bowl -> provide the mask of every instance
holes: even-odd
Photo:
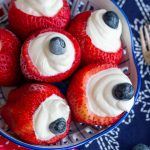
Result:
[[[127,18],[122,9],[118,7],[114,1],[106,0],[70,0],[69,3],[71,7],[72,17],[81,12],[82,12],[86,10],[94,10],[102,8],[115,11],[119,16],[123,24],[123,30],[122,39],[124,51],[124,53],[122,61],[119,66],[123,71],[126,75],[128,75],[132,82],[134,86],[136,92],[135,93],[135,102],[137,99],[141,83],[141,80],[134,54],[134,46],[132,38],[132,33],[129,22]],[[4,122],[2,118],[0,118],[0,134],[6,138],[19,145],[32,149],[63,149],[69,149],[77,147],[82,145],[103,135],[114,129],[116,127],[127,117],[128,113],[124,111],[124,114],[116,123],[112,125],[107,127],[97,126],[91,126],[81,123],[73,122],[72,121],[70,130],[68,136],[56,144],[54,145],[40,146],[42,145],[32,145],[15,138]],[[12,88],[2,87],[0,87],[0,105],[2,106],[7,98],[7,96],[9,92]],[[66,87],[66,82],[62,82],[62,83],[56,85],[64,92]]]

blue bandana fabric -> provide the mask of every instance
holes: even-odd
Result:
[[[127,16],[131,25],[132,31],[134,35],[133,39],[134,41],[135,50],[134,52],[136,56],[136,58],[142,79],[142,83],[141,88],[139,95],[139,97],[134,107],[123,123],[122,123],[116,128],[112,131],[105,135],[94,140],[79,148],[81,150],[131,150],[133,146],[139,143],[143,143],[148,145],[149,147],[150,145],[150,66],[148,66],[145,62],[142,54],[141,47],[139,32],[140,27],[145,23],[149,22],[150,24],[150,0],[116,0],[117,4],[123,9]]]
[[[88,143],[83,146],[78,148],[80,150],[131,150],[133,146],[139,143],[143,143],[149,145],[150,147],[150,66],[146,65],[142,54],[139,34],[139,30],[141,26],[145,23],[149,22],[150,24],[150,0],[116,0],[117,4],[122,8],[128,17],[134,36],[133,38],[134,42],[135,50],[134,52],[136,56],[136,58],[142,79],[142,83],[141,90],[139,94],[139,97],[135,105],[135,106],[125,120],[116,128],[110,132],[101,137],[100,137],[95,140]],[[4,5],[0,5],[0,9],[3,7],[3,12],[0,12],[0,14],[4,13],[3,17],[0,17],[0,22],[2,27],[3,26],[7,24],[7,9],[6,4],[9,0],[0,0],[0,4],[3,1]],[[66,89],[66,84],[59,85],[55,84],[58,86],[62,86],[60,88],[62,89]],[[64,93],[67,91],[63,91]]]

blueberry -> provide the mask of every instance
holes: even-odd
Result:
[[[134,146],[132,150],[150,150],[150,149],[147,145],[141,144],[137,144],[139,145]]]
[[[66,122],[64,118],[60,118],[56,120],[49,125],[49,130],[53,133],[57,135],[58,134],[59,134],[63,133],[66,129]]]
[[[118,100],[122,100],[127,101],[131,99],[132,97],[133,99],[134,93],[134,89],[132,85],[128,83],[120,83],[122,84],[118,84],[115,86],[114,87],[112,91],[113,97],[117,99]]]
[[[117,14],[115,12],[111,11],[107,11],[103,16],[103,19],[105,23],[106,24],[110,27],[114,29],[117,29],[119,24],[119,18]]]
[[[54,54],[55,55],[61,55],[65,53],[66,49],[66,45],[64,41],[64,40],[59,37],[54,37],[56,38],[51,39],[49,43],[49,48],[50,52]]]

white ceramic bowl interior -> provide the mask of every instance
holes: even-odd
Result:
[[[132,82],[134,86],[136,92],[135,95],[135,101],[137,98],[138,93],[140,86],[140,76],[138,73],[138,68],[137,68],[133,52],[134,48],[132,40],[132,35],[129,23],[125,15],[122,10],[117,7],[115,3],[109,0],[88,0],[90,1],[84,0],[70,0],[69,2],[72,7],[72,17],[79,13],[80,12],[87,10],[94,10],[104,8],[102,9],[112,10],[116,12],[119,16],[123,24],[123,31],[122,38],[124,50],[124,54],[122,62],[119,66],[124,72],[127,76],[128,75]],[[33,149],[68,149],[76,147],[96,138],[108,132],[120,124],[128,114],[129,113],[125,113],[124,115],[118,122],[111,126],[106,127],[96,126],[91,126],[84,124],[80,123],[72,122],[70,132],[68,136],[61,141],[59,142],[55,145],[39,146],[35,145],[31,145],[17,139],[12,135],[7,126],[4,122],[2,118],[0,118],[0,134],[7,138],[8,139],[20,145]],[[0,102],[1,106],[4,104],[8,94],[11,88],[1,87],[0,90]]]

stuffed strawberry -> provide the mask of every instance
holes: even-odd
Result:
[[[67,0],[21,0],[12,0],[8,13],[9,23],[11,28],[18,36],[24,40],[26,38],[32,33],[37,30],[39,30],[50,27],[56,29],[64,29],[67,25],[70,19],[70,9]]]
[[[72,112],[73,116],[76,121],[86,123],[92,125],[100,125],[105,126],[110,125],[116,122],[122,115],[125,111],[129,112],[134,103],[134,89],[128,77],[119,69],[114,65],[110,64],[105,64],[101,65],[97,64],[92,64],[88,66],[87,66],[79,71],[73,78],[69,86],[67,95],[68,99]]]
[[[1,114],[3,118],[15,135],[19,137],[21,139],[29,143],[34,144],[50,144],[58,142],[60,140],[66,136],[69,130],[70,124],[70,110],[68,105],[64,97],[57,88],[51,85],[45,84],[38,84],[34,83],[36,84],[26,84],[12,91],[9,95],[7,104],[3,107],[2,106]]]
[[[20,82],[21,76],[20,62],[19,61],[20,59],[21,45],[19,41],[15,35],[11,32],[5,29],[1,28],[0,29],[0,86],[9,86],[14,85]]]
[[[45,29],[36,33],[35,33],[28,38],[24,44],[22,48],[21,59],[21,67],[24,74],[28,79],[33,79],[38,81],[51,82],[58,82],[63,80],[69,77],[77,68],[80,62],[80,48],[75,38],[74,38],[68,33],[64,31],[49,29]]]
[[[84,65],[94,63],[96,62],[101,63],[110,63],[119,64],[122,58],[122,53],[123,53],[121,41],[120,37],[122,32],[122,25],[120,20],[118,16],[115,12],[111,11],[107,11],[103,9],[93,12],[89,11],[82,13],[77,16],[72,20],[68,29],[68,30],[78,41],[81,47],[82,53],[82,64]]]

